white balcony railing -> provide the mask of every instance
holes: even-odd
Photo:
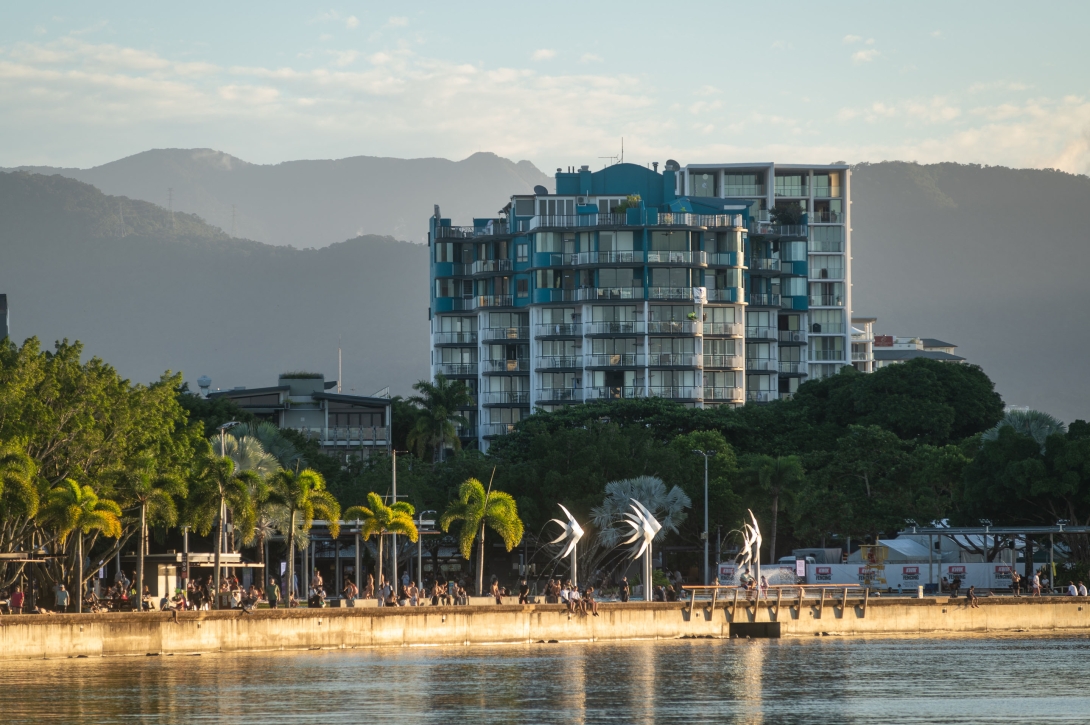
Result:
[[[587,335],[644,335],[647,331],[646,323],[642,321],[598,321],[592,322],[584,323],[584,328]]]
[[[626,353],[622,354],[593,354],[584,356],[588,367],[615,367],[619,368],[642,367],[646,365],[645,356],[641,354]]]
[[[740,387],[711,387],[705,386],[703,390],[703,397],[705,401],[740,402],[744,399],[744,390]]]
[[[754,390],[746,390],[746,402],[765,403],[778,399],[779,395],[778,391]]]
[[[804,330],[780,330],[778,333],[779,342],[784,343],[796,342],[801,343],[805,343],[807,340],[807,332]]]
[[[576,300],[582,301],[611,300],[643,299],[643,287],[620,287],[604,288],[584,287],[576,290]]]
[[[780,374],[805,374],[807,371],[807,364],[803,361],[780,361],[778,365],[778,370]]]
[[[334,446],[374,446],[387,444],[387,427],[355,427],[347,426],[345,427],[318,427],[314,428],[302,427],[294,428],[298,433],[311,440],[318,441],[321,445]]]
[[[515,428],[515,424],[511,423],[488,423],[479,425],[480,436],[496,436],[503,435],[514,432]]]
[[[481,339],[486,341],[495,340],[512,340],[527,339],[529,336],[529,326],[519,326],[517,327],[492,327],[482,328],[479,330]]]
[[[747,372],[777,372],[778,368],[776,360],[764,358],[747,358],[745,365]]]
[[[746,339],[761,340],[776,340],[778,336],[776,328],[760,326],[747,326],[745,329],[745,335]]]
[[[603,264],[638,264],[643,262],[644,256],[642,251],[623,250],[625,251],[610,251],[582,252],[575,255],[574,263],[578,265]]]
[[[742,336],[743,325],[739,323],[703,322],[703,333],[706,337],[710,335],[719,336],[739,337]]]
[[[512,260],[508,259],[495,259],[491,260],[479,260],[470,264],[470,274],[477,274],[503,272],[508,272],[512,270]]]
[[[440,363],[436,365],[436,373],[448,376],[455,376],[476,375],[478,372],[478,363]]]
[[[437,332],[433,334],[434,343],[438,345],[451,344],[458,344],[475,345],[478,339],[478,335],[476,331],[459,331],[457,332]]]
[[[545,369],[581,369],[583,366],[583,360],[582,356],[577,355],[573,356],[544,356],[537,358],[535,365],[538,370]]]
[[[744,358],[737,355],[725,355],[703,354],[703,368],[718,368],[739,369],[744,367]]]
[[[645,394],[643,386],[627,387],[616,387],[608,386],[606,387],[598,387],[588,388],[584,390],[584,401],[596,400],[625,399],[644,398]]]
[[[536,403],[575,402],[579,402],[583,400],[583,390],[579,388],[552,388],[550,389],[542,389],[537,392]]]
[[[703,398],[703,387],[689,386],[651,386],[649,389],[649,395],[653,397],[659,397],[684,400],[698,400]]]
[[[658,263],[675,264],[690,264],[707,265],[707,254],[704,252],[652,250],[647,252],[647,263],[652,264]]]
[[[842,350],[830,350],[810,349],[810,361],[845,361],[845,352]]]
[[[649,353],[648,358],[649,366],[670,367],[700,367],[702,363],[702,359],[700,355],[688,353]]]
[[[542,323],[535,326],[534,331],[535,337],[581,337],[583,334],[583,323]]]
[[[689,301],[694,300],[694,292],[692,287],[649,287],[649,299],[658,300],[666,300]]]
[[[511,295],[484,295],[471,298],[473,308],[509,307],[514,306],[514,297]]]
[[[648,322],[648,334],[657,335],[702,335],[703,331],[703,325],[700,321],[694,320],[670,321],[655,320]]]
[[[480,399],[482,405],[528,405],[530,397],[529,391],[491,391],[479,393]]]
[[[865,352],[854,352],[854,350],[851,354],[851,360],[854,362],[865,362],[873,360],[873,355]]]
[[[529,371],[529,360],[525,358],[520,359],[506,360],[482,360],[480,364],[481,373],[524,372]]]

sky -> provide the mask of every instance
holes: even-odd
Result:
[[[362,155],[461,159],[480,150],[531,161],[547,172],[566,165],[604,165],[624,147],[625,160],[641,163],[672,158],[684,163],[774,160],[782,162],[952,161],[1090,173],[1090,51],[1084,35],[1090,24],[1090,3],[938,2],[874,2],[503,3],[226,3],[6,3],[0,10],[0,167],[30,164],[89,167],[153,148],[214,148],[255,163]]]

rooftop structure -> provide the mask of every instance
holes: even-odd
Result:
[[[251,389],[242,388],[208,393],[209,398],[224,397],[259,419],[271,422],[281,428],[291,428],[317,441],[325,454],[367,457],[378,451],[390,452],[391,401],[387,398],[367,397],[335,393],[336,381],[327,382],[321,374],[296,375],[286,374],[279,378],[277,386]]]
[[[956,345],[933,338],[901,337],[874,334],[873,327],[878,318],[871,317],[853,317],[851,343],[852,364],[860,371],[868,373],[889,365],[917,358],[924,358],[948,362],[965,362],[965,358],[955,354]]]
[[[792,395],[802,380],[834,374],[848,362],[850,293],[849,171],[847,165],[695,164],[684,166],[668,160],[662,170],[624,163],[593,172],[587,166],[556,171],[554,193],[543,187],[512,196],[499,218],[475,218],[472,226],[455,226],[436,209],[430,221],[431,372],[466,381],[473,396],[473,407],[463,412],[471,424],[460,433],[485,448],[492,437],[504,434],[533,410],[593,400],[660,396],[694,407],[768,402]]]

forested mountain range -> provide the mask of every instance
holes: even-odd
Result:
[[[87,178],[99,189],[56,175],[0,173],[0,292],[8,293],[15,337],[78,338],[136,380],[150,380],[165,368],[183,369],[189,381],[208,373],[220,387],[268,385],[282,368],[317,368],[335,378],[337,338],[343,340],[346,382],[365,395],[389,384],[399,394],[427,373],[427,261],[424,247],[389,237],[422,240],[433,203],[459,222],[496,213],[512,194],[549,180],[528,162],[514,163],[486,153],[458,162],[366,158],[256,166],[215,151],[152,151],[89,170],[59,170],[62,175]],[[1088,415],[1090,392],[1081,373],[1090,354],[1090,338],[1079,332],[1090,297],[1083,275],[1090,266],[1090,232],[1080,216],[1090,201],[1090,178],[1053,171],[965,165],[885,162],[854,166],[852,181],[854,314],[878,317],[878,333],[935,337],[959,345],[958,353],[984,368],[1008,403],[1044,409],[1067,421]],[[165,191],[174,184],[174,209],[187,210],[186,195],[215,200],[217,188],[242,189],[267,206],[224,200],[201,207],[217,227],[195,215],[167,212]],[[237,234],[275,242],[266,244],[228,236],[231,203],[237,203]],[[108,196],[101,191],[127,191],[128,199]],[[252,208],[258,233],[248,233]]]

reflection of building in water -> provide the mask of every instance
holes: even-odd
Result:
[[[740,723],[757,725],[765,722],[763,709],[763,688],[764,662],[769,642],[760,640],[735,640],[735,653],[727,680],[730,684],[731,699],[736,713],[736,722]]]

